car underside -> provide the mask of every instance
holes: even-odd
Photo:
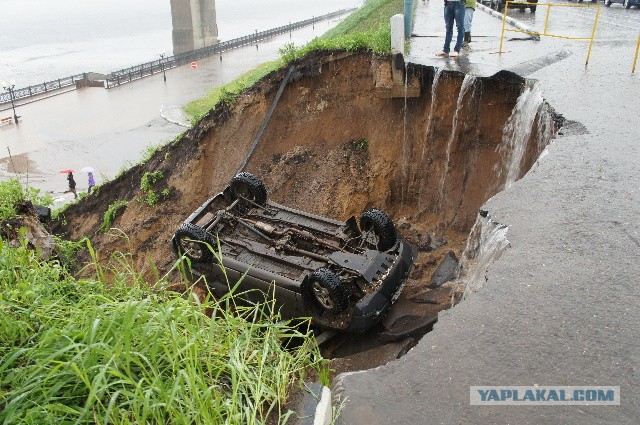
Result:
[[[248,173],[239,173],[225,190],[206,201],[180,226],[173,239],[173,246],[176,253],[189,259],[195,276],[204,277],[214,292],[224,292],[237,285],[235,291],[250,302],[262,302],[274,299],[276,308],[286,317],[310,316],[316,324],[327,328],[357,331],[365,330],[378,322],[400,292],[413,264],[414,250],[398,233],[389,217],[379,209],[369,209],[361,215],[359,221],[353,216],[344,222],[315,215],[278,204],[267,199],[266,190],[258,178]]]

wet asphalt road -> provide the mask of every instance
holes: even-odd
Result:
[[[334,383],[334,396],[347,400],[340,420],[345,424],[637,424],[640,419],[640,330],[640,265],[637,259],[640,252],[640,168],[638,161],[640,150],[640,70],[630,73],[640,25],[640,9],[627,10],[616,4],[601,10],[601,25],[588,67],[584,67],[588,43],[563,39],[521,40],[506,41],[503,55],[497,55],[502,21],[478,10],[474,18],[472,49],[461,60],[434,58],[443,41],[442,2],[434,0],[419,3],[410,56],[411,61],[488,76],[501,69],[516,69],[541,83],[545,99],[568,120],[565,128],[547,149],[547,153],[528,174],[485,204],[491,218],[508,226],[509,247],[476,284],[482,286],[454,308],[441,315],[439,322],[404,358],[377,369],[338,376]],[[595,385],[620,386],[621,406],[470,406],[470,385]],[[582,32],[591,26],[576,9],[567,9],[556,27]],[[544,23],[539,5],[537,15],[512,11],[513,17]]]

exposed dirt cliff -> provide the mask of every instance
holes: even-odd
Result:
[[[405,235],[421,249],[422,253],[412,278],[414,288],[425,286],[440,260],[451,250],[460,254],[479,207],[505,185],[499,170],[504,167],[503,130],[524,87],[523,79],[506,74],[466,82],[465,92],[460,97],[465,75],[452,72],[437,73],[430,67],[408,65],[406,86],[392,84],[391,58],[362,53],[323,52],[308,56],[299,61],[265,130],[245,169],[262,178],[271,198],[277,202],[337,219],[345,219],[374,206],[387,212]],[[158,150],[146,164],[133,167],[118,178],[101,186],[97,193],[70,207],[54,226],[54,231],[75,239],[88,235],[103,260],[113,251],[130,251],[140,270],[151,274],[154,265],[161,272],[168,270],[174,260],[169,241],[181,222],[205,200],[225,187],[247,154],[286,73],[285,69],[269,75],[245,92],[230,106],[223,104],[211,111],[179,140]],[[129,204],[113,223],[121,237],[100,230],[104,213],[117,200],[130,200]],[[145,195],[140,187],[143,174],[161,171],[162,177],[152,186],[161,199],[154,207],[141,202]],[[529,169],[548,140],[540,140],[540,131],[534,131],[526,144],[527,152],[521,165],[521,174]],[[536,118],[533,126],[549,125]]]

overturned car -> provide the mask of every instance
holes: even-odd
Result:
[[[194,279],[203,275],[212,291],[220,295],[240,281],[237,291],[249,302],[262,302],[273,298],[282,315],[288,317],[311,316],[314,323],[325,328],[349,331],[364,331],[377,323],[399,295],[413,265],[415,250],[397,232],[393,223],[385,213],[376,209],[368,209],[358,219],[351,217],[345,223],[280,205],[267,199],[267,192],[261,180],[252,174],[243,172],[236,175],[222,192],[207,200],[183,222],[172,238],[173,252],[190,260]],[[218,260],[214,254],[219,248],[221,256]]]

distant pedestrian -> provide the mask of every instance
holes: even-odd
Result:
[[[88,192],[90,195],[92,187],[96,186],[95,185],[95,181],[92,172],[88,172]]]
[[[72,192],[74,195],[74,199],[77,199],[76,184],[75,180],[74,180],[72,172],[69,172],[67,178],[68,182],[69,190],[64,193]]]
[[[457,58],[461,49],[464,36],[464,23],[465,9],[466,5],[463,0],[444,0],[444,18],[446,31],[445,36],[445,40],[443,50],[436,53],[436,56],[445,57],[447,56]],[[456,26],[457,32],[456,43],[454,47],[454,51],[450,53],[450,46],[452,39],[454,21]]]
[[[464,41],[462,45],[464,47],[468,47],[471,40],[471,29],[474,12],[477,5],[477,0],[466,0],[466,4],[464,20]]]

